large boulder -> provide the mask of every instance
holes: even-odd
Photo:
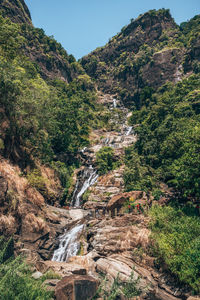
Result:
[[[141,200],[138,203],[145,204],[147,200],[146,194],[142,191],[132,191],[130,192],[123,193],[113,196],[109,202],[107,208],[110,210],[112,210],[116,208],[121,208],[125,203],[131,199],[133,201]]]
[[[93,298],[96,293],[98,285],[98,284],[97,280],[90,276],[74,275],[70,276],[68,276],[64,277],[61,281],[60,280],[56,286],[55,295],[57,300],[88,300]]]

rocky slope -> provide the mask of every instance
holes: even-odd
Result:
[[[132,280],[137,281],[137,288],[141,290],[141,294],[139,299],[158,299],[162,300],[169,299],[171,300],[186,299],[188,295],[187,288],[180,288],[173,277],[165,272],[165,267],[156,267],[156,258],[152,256],[151,248],[152,246],[151,233],[148,227],[149,219],[147,212],[153,199],[141,191],[135,191],[128,193],[123,193],[123,164],[120,168],[98,177],[96,181],[87,190],[89,194],[88,198],[84,205],[84,210],[70,208],[68,213],[77,218],[73,225],[74,230],[69,230],[64,242],[63,236],[59,237],[60,242],[63,239],[63,247],[60,243],[58,252],[68,257],[67,261],[55,257],[54,261],[39,261],[36,265],[37,271],[42,272],[52,269],[64,278],[54,287],[57,300],[62,294],[65,299],[71,299],[68,294],[75,293],[76,287],[76,278],[74,274],[79,274],[78,280],[86,287],[91,284],[91,275],[96,281],[96,285],[101,279],[100,273],[106,276],[108,283],[107,287],[103,286],[101,296],[105,296],[106,290],[108,290],[116,278],[123,282],[128,282],[133,275]],[[113,96],[107,95],[101,95],[98,101],[103,102],[112,113],[114,119],[110,121],[118,124],[118,130],[108,131],[104,130],[104,135],[102,138],[102,131],[94,131],[91,136],[95,139],[94,145],[86,149],[82,153],[83,165],[86,169],[88,164],[95,166],[95,159],[97,151],[106,144],[114,148],[115,154],[119,157],[123,155],[124,147],[135,142],[136,138],[133,133],[133,129],[129,130],[129,135],[127,135],[126,118],[119,121],[119,110],[123,111],[125,116],[127,116],[127,111]],[[134,199],[135,205],[139,204],[144,208],[141,210],[136,209],[129,211],[126,202]],[[81,250],[77,257],[78,251],[71,252],[71,247],[76,246],[78,242]],[[95,288],[91,294],[82,294],[82,299],[91,298],[95,293]],[[81,169],[77,174],[76,180],[82,178],[84,173]],[[88,178],[84,178],[80,186],[78,191],[83,187]],[[84,224],[86,228],[79,230],[80,224]],[[79,207],[82,203],[82,196],[78,202]],[[78,229],[80,234],[75,233]],[[69,288],[72,283],[73,289]],[[77,189],[79,185],[76,185],[75,190]],[[72,204],[77,203],[72,200]],[[70,236],[71,242],[68,241]],[[76,197],[79,193],[75,193]],[[127,299],[122,297],[119,299]]]
[[[4,17],[9,18],[13,22],[17,23],[17,29],[19,34],[24,40],[20,48],[20,52],[21,51],[33,62],[34,62],[37,69],[44,79],[58,79],[62,80],[66,82],[70,82],[79,75],[84,73],[82,67],[77,63],[75,59],[72,55],[68,55],[65,49],[52,37],[46,35],[43,29],[35,28],[34,27],[31,20],[31,16],[28,8],[23,0],[0,0],[0,11]]]
[[[32,22],[30,13],[28,8],[24,0],[12,0],[8,1],[4,0],[0,0],[0,5],[1,11],[5,17],[9,17],[12,21],[12,22],[21,23],[27,23],[31,25],[32,25]]]
[[[194,64],[199,63],[199,44],[196,31],[192,24],[195,24],[199,28],[199,16],[188,22],[187,33],[184,28],[176,25],[168,10],[163,9],[156,11],[150,11],[140,16],[122,29],[120,33],[113,37],[104,47],[98,48],[90,54],[81,59],[81,64],[89,75],[94,78],[97,83],[98,87],[104,91],[116,93],[120,96],[124,104],[139,108],[141,107],[142,96],[144,87],[150,87],[149,91],[155,90],[168,81],[176,83],[181,80],[186,73],[193,70]]]

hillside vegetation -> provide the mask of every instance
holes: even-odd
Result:
[[[108,112],[97,100],[97,90],[114,95],[118,105],[130,107],[132,114],[128,121],[137,137],[137,142],[130,147],[126,148],[124,157],[117,161],[112,147],[104,146],[96,154],[96,166],[101,176],[125,164],[124,181],[126,191],[140,190],[144,192],[160,204],[159,200],[163,197],[165,201],[163,207],[156,205],[152,207],[149,213],[151,221],[149,225],[152,232],[152,252],[157,258],[157,267],[167,269],[179,282],[195,293],[199,293],[200,277],[199,209],[200,197],[200,21],[199,15],[179,26],[175,23],[168,9],[152,10],[139,17],[126,26],[103,47],[97,49],[77,62],[73,56],[68,54],[54,38],[46,36],[43,30],[33,27],[29,11],[23,0],[1,1],[0,16],[0,151],[1,161],[0,184],[2,188],[0,192],[0,233],[5,235],[0,246],[0,299],[48,299],[52,296],[42,288],[42,280],[36,283],[30,276],[30,270],[21,258],[13,259],[14,250],[13,239],[8,237],[16,234],[18,240],[24,229],[25,241],[29,238],[33,244],[37,234],[37,241],[53,233],[51,239],[55,239],[57,232],[51,228],[59,223],[59,216],[53,215],[46,210],[46,204],[63,206],[70,193],[73,171],[81,166],[80,150],[90,144],[89,136],[93,129],[101,129],[103,133],[116,130],[109,121],[112,111]],[[49,260],[49,247],[41,257]],[[5,290],[6,285],[11,289]]]
[[[125,105],[139,109],[142,107],[141,96],[144,92],[143,90],[148,86],[154,91],[168,81],[176,83],[188,72],[193,71],[198,73],[200,56],[199,51],[200,38],[199,37],[200,16],[196,16],[188,22],[183,22],[180,27],[175,23],[168,10],[164,9],[157,10],[152,10],[140,16],[136,20],[132,19],[130,24],[126,26],[103,47],[97,49],[87,56],[83,57],[80,62],[86,71],[95,81],[100,89],[107,92],[116,93]]]

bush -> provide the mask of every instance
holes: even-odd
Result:
[[[114,150],[110,147],[103,147],[97,152],[96,157],[96,163],[99,174],[101,175],[105,174],[110,171],[114,169],[119,165],[116,161],[114,157]]]
[[[30,185],[35,188],[39,191],[44,193],[46,190],[46,184],[45,180],[42,176],[40,171],[37,169],[35,169],[27,175],[27,179]]]
[[[196,293],[200,293],[200,219],[195,213],[195,209],[190,207],[179,208],[154,206],[150,211],[150,214],[152,219],[150,225],[152,232],[152,237],[155,242],[155,253],[161,261],[165,262],[165,263],[171,272],[176,275],[179,281],[190,286]]]
[[[0,260],[0,300],[9,300],[13,299],[18,300],[47,300],[52,298],[52,292],[48,292],[42,288],[42,280],[36,280],[31,277],[31,272],[29,267],[25,263],[21,257],[14,258],[13,255],[14,251],[13,246],[14,246],[12,237],[8,242],[1,240],[2,244],[1,243],[0,255],[1,259]]]

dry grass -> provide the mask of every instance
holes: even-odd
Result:
[[[37,205],[39,207],[43,207],[45,204],[44,198],[43,197],[35,188],[29,187],[25,190],[26,196],[29,201],[35,205]]]
[[[31,214],[26,215],[24,222],[24,226],[26,226],[27,231],[35,233],[43,233],[50,230],[46,223],[42,218],[38,217],[36,217],[33,213],[29,213]]]
[[[16,222],[15,218],[13,216],[9,215],[7,216],[4,215],[0,216],[0,233],[4,235],[5,236],[9,236],[15,233],[16,233],[17,229]]]

